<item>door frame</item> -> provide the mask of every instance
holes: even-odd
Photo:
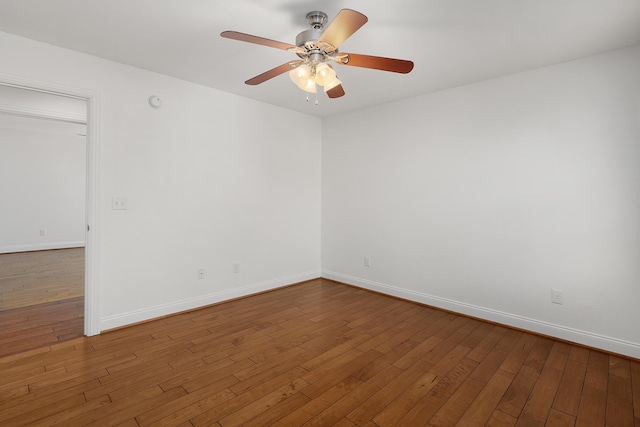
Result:
[[[86,145],[86,159],[85,234],[84,325],[84,335],[89,336],[96,335],[101,332],[100,319],[100,278],[99,274],[100,260],[99,254],[100,222],[100,204],[99,200],[100,178],[99,169],[100,165],[99,122],[100,95],[97,91],[49,82],[25,79],[0,73],[0,84],[31,90],[82,99],[87,102],[87,113],[86,124],[87,128]]]

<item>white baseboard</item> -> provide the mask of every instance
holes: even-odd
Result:
[[[309,272],[275,279],[241,287],[213,293],[197,297],[143,309],[102,318],[100,324],[101,331],[112,329],[169,315],[204,307],[213,304],[273,289],[320,277],[320,271]]]
[[[617,339],[542,321],[460,302],[368,280],[322,269],[322,277],[355,286],[393,296],[485,320],[529,331],[622,355],[640,359],[640,344]]]
[[[5,253],[23,252],[36,251],[46,250],[61,249],[81,247],[85,246],[85,241],[72,241],[70,242],[58,242],[35,244],[20,245],[8,246],[0,246],[0,254]]]

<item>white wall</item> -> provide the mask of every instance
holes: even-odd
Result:
[[[85,237],[85,217],[86,149],[85,138],[71,134],[43,132],[35,130],[4,128],[0,127],[0,236],[0,253],[83,246]],[[45,230],[44,235],[40,235],[40,230]],[[34,119],[21,119],[36,122]]]
[[[315,118],[172,78],[0,32],[0,75],[70,86],[99,93],[100,206],[99,279],[102,330],[319,276],[320,244],[320,120]],[[128,210],[111,210],[111,197],[125,197],[128,203]],[[146,100],[152,95],[159,95],[165,103],[161,109],[152,109]],[[198,268],[205,268],[205,279],[197,280]],[[240,273],[233,274],[232,263],[240,263]]]
[[[634,47],[325,119],[323,123],[322,176],[322,258],[323,276],[464,313],[634,356],[640,357],[640,109],[640,47]],[[564,290],[564,305],[551,304],[551,288]],[[371,257],[371,268],[363,267],[364,256]]]

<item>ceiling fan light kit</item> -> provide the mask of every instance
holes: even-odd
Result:
[[[288,62],[265,72],[246,81],[247,85],[258,85],[288,71],[291,80],[302,90],[309,93],[317,93],[317,86],[323,87],[329,98],[338,98],[345,94],[342,83],[338,78],[336,72],[328,62],[332,60],[337,64],[407,74],[413,69],[413,62],[405,60],[348,53],[340,53],[338,47],[368,21],[367,17],[359,12],[343,8],[325,30],[324,27],[328,18],[324,12],[314,11],[308,13],[305,17],[311,28],[296,35],[296,46],[285,43],[234,31],[225,31],[221,33],[221,37],[282,49],[296,54],[301,59]]]
[[[310,93],[317,93],[316,86],[323,86],[325,92],[338,85],[341,84],[340,80],[337,78],[335,70],[326,63],[321,63],[308,65],[303,63],[290,71],[289,75],[292,81],[301,89]]]

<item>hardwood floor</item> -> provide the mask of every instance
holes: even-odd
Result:
[[[82,336],[84,331],[84,248],[73,248],[54,250],[4,254],[0,254],[0,357],[53,344]]]
[[[22,352],[47,346],[83,336],[84,330],[84,297],[79,297],[66,300],[7,310],[0,312],[0,357]]]
[[[0,254],[0,311],[75,298],[84,296],[84,248],[70,248],[53,250]]]
[[[640,426],[640,362],[417,305],[322,279],[90,337],[85,337],[0,359],[0,425],[129,426],[165,425],[180,426],[392,426],[449,425],[472,426]]]

